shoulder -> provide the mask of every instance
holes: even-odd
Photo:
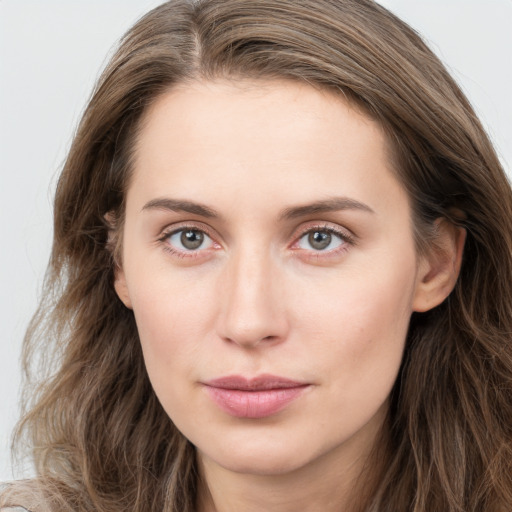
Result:
[[[61,494],[57,493],[59,481],[41,478],[33,478],[35,479],[21,480],[5,483],[0,482],[0,512],[77,512],[73,504],[67,503]]]
[[[0,512],[37,512],[46,510],[42,504],[41,496],[37,484],[33,481],[28,480],[8,483],[0,483]]]

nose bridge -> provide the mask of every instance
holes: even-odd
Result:
[[[227,340],[248,347],[255,346],[264,340],[274,342],[284,337],[285,321],[279,302],[279,281],[276,270],[276,265],[268,251],[261,247],[252,247],[246,246],[234,252],[224,272],[222,285],[223,289],[219,329],[222,337]]]

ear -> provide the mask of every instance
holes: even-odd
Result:
[[[124,271],[120,267],[116,266],[115,272],[114,285],[115,290],[119,298],[127,308],[132,309],[132,305],[129,293],[125,275]]]
[[[430,310],[443,302],[453,290],[460,272],[464,245],[466,237],[466,230],[453,224],[443,218],[436,220],[436,237],[432,248],[420,258],[418,270],[417,284],[413,302],[413,311],[422,312]]]
[[[120,261],[119,254],[121,249],[120,245],[118,224],[116,215],[111,210],[104,215],[108,231],[108,236],[106,245],[106,249],[111,253],[114,266],[114,288],[119,298],[127,308],[132,309],[132,306],[127,286],[125,274]]]

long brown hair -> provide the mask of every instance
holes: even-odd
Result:
[[[193,447],[175,427],[158,402],[147,377],[132,312],[119,301],[113,288],[114,256],[109,244],[108,212],[122,227],[124,200],[140,118],[154,99],[177,83],[218,78],[290,79],[333,90],[363,108],[386,131],[397,175],[411,196],[418,248],[425,251],[432,236],[433,221],[441,217],[468,230],[461,273],[453,293],[442,305],[427,313],[413,314],[401,371],[392,394],[389,418],[389,445],[383,471],[361,507],[371,512],[466,512],[510,510],[512,506],[512,193],[501,165],[472,108],[443,66],[412,29],[372,0],[176,0],[165,3],[145,16],[127,33],[101,77],[80,124],[59,181],[55,201],[54,242],[43,301],[28,330],[23,349],[27,380],[26,412],[18,428],[18,443],[28,443],[46,503],[55,510],[193,512],[197,482]],[[31,377],[47,372],[37,383]]]

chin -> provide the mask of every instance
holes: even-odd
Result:
[[[265,435],[248,442],[240,443],[228,442],[224,441],[220,446],[210,442],[206,450],[199,449],[199,453],[215,464],[229,471],[241,474],[266,475],[266,476],[287,474],[295,471],[307,465],[321,455],[313,449],[309,450],[305,443],[287,443],[280,439],[271,440]]]
[[[281,475],[291,473],[299,469],[307,464],[308,460],[306,459],[299,460],[291,454],[272,454],[268,453],[242,454],[228,457],[224,460],[213,461],[225,469],[232,472],[242,474],[248,474],[264,476]]]

